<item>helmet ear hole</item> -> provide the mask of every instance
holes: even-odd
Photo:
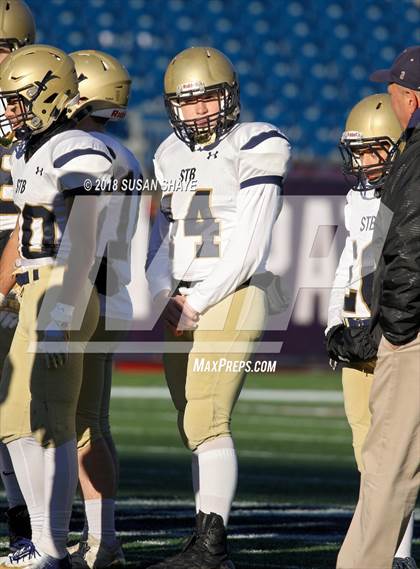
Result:
[[[54,93],[48,97],[44,102],[48,104],[49,104],[53,103],[56,98],[57,98],[58,94],[59,93]]]

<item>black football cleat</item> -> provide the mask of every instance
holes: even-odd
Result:
[[[417,569],[417,566],[415,560],[411,557],[402,558],[396,557],[393,561],[392,569]]]
[[[26,505],[18,505],[6,511],[5,516],[7,520],[9,537],[9,547],[12,552],[18,550],[20,547],[20,543],[22,539],[30,541],[32,534],[29,514]]]
[[[188,540],[179,554],[170,557],[157,564],[152,565],[149,569],[235,569],[233,562],[228,559],[228,554],[226,530],[224,526],[222,517],[215,513],[205,514],[200,511],[196,518],[196,530]]]

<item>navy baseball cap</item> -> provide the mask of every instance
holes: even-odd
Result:
[[[397,83],[402,86],[415,90],[420,90],[420,46],[418,45],[405,49],[394,61],[390,69],[384,69],[376,71],[370,75],[370,79],[375,82]]]

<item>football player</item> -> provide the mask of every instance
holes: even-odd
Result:
[[[178,416],[181,438],[192,453],[193,486],[196,500],[196,531],[181,553],[153,566],[160,569],[230,569],[234,564],[227,558],[226,529],[237,482],[237,458],[231,430],[231,415],[245,379],[243,363],[250,358],[264,329],[267,310],[265,292],[253,283],[253,276],[264,273],[271,242],[272,229],[280,211],[282,188],[290,157],[290,145],[285,135],[277,127],[264,123],[240,123],[239,85],[235,69],[225,55],[212,47],[196,47],[180,52],[169,64],[164,77],[165,105],[174,131],[161,145],[155,154],[155,172],[162,188],[161,208],[153,228],[147,264],[147,275],[151,292],[157,303],[166,302],[163,315],[169,350],[164,356],[165,375]],[[204,358],[206,370],[197,370],[196,362]],[[229,367],[225,369],[220,364],[229,359]]]
[[[74,128],[74,123],[66,117],[66,111],[78,98],[78,82],[73,60],[62,51],[50,46],[35,45],[24,47],[9,55],[0,66],[0,89],[7,106],[0,128],[13,133],[18,142],[12,154],[11,166],[15,203],[19,209],[18,221],[0,261],[0,298],[2,302],[16,282],[22,289],[19,321],[3,371],[1,383],[0,437],[7,445],[30,516],[33,538],[3,561],[0,567],[70,568],[66,545],[72,503],[77,483],[77,457],[75,423],[76,408],[82,377],[83,351],[97,324],[99,304],[95,291],[88,279],[95,253],[97,206],[95,192],[85,193],[98,180],[102,183],[111,180],[112,159],[106,146],[97,138]]]
[[[109,413],[112,373],[113,352],[129,326],[132,316],[132,307],[127,287],[131,279],[131,242],[137,226],[139,207],[139,194],[134,183],[141,179],[140,165],[132,153],[115,138],[105,132],[110,120],[120,120],[125,117],[131,88],[131,79],[125,67],[109,54],[93,50],[84,50],[69,54],[74,61],[79,81],[80,100],[67,114],[79,122],[77,127],[88,132],[106,144],[112,157],[113,179],[120,182],[119,190],[108,197],[107,214],[101,224],[106,234],[100,237],[107,243],[109,255],[102,258],[97,280],[101,309],[99,323],[90,341],[102,343],[103,353],[86,353],[84,360],[83,379],[76,417],[78,445],[79,479],[84,500],[86,519],[84,534],[76,551],[72,556],[72,566],[102,568],[124,564],[124,556],[115,532],[115,502],[118,479],[118,459],[110,428]],[[124,190],[123,181],[129,184]]]
[[[345,174],[355,177],[356,183],[347,195],[345,210],[345,221],[348,234],[345,246],[340,259],[330,299],[327,333],[327,347],[333,362],[343,362],[342,380],[346,415],[352,431],[355,459],[360,472],[364,471],[361,450],[371,423],[371,414],[369,408],[369,399],[373,378],[378,341],[369,332],[371,317],[370,309],[374,264],[374,253],[372,249],[373,230],[380,203],[381,190],[392,162],[400,153],[402,128],[391,106],[389,94],[375,94],[362,99],[350,112],[341,139],[340,148],[343,158]],[[394,569],[416,566],[414,560],[410,561],[413,565],[405,565],[411,558],[411,545],[414,520],[413,515],[394,561]]]
[[[6,58],[9,53],[25,45],[33,43],[35,36],[35,25],[33,16],[26,3],[21,0],[0,0],[0,63]],[[13,469],[9,454],[5,445],[0,442],[0,472],[5,490],[9,508],[6,514],[9,528],[9,542],[12,550],[19,546],[20,537],[31,538],[31,533],[28,512]],[[12,147],[11,133],[7,133],[0,141],[0,256],[16,224],[17,216],[17,210],[13,202],[12,189],[10,174],[10,155]],[[0,378],[4,361],[9,350],[17,322],[19,305],[15,293],[11,291],[0,308]]]

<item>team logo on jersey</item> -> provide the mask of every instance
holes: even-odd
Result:
[[[182,182],[186,182],[188,183],[196,179],[196,168],[185,168],[187,169],[182,169],[180,173],[180,181]]]
[[[216,159],[218,155],[219,151],[218,150],[214,152],[210,151],[208,152],[207,159],[210,160],[212,158]]]
[[[360,231],[373,231],[376,219],[376,218],[375,214],[371,216],[363,216],[361,219]]]
[[[161,183],[161,187],[163,192],[183,192],[196,191],[197,187],[198,181],[196,177],[196,168],[186,168],[181,170],[178,177],[174,179],[166,179]]]
[[[41,175],[42,177],[43,173],[43,168],[42,168],[38,166],[36,168],[36,175]]]

